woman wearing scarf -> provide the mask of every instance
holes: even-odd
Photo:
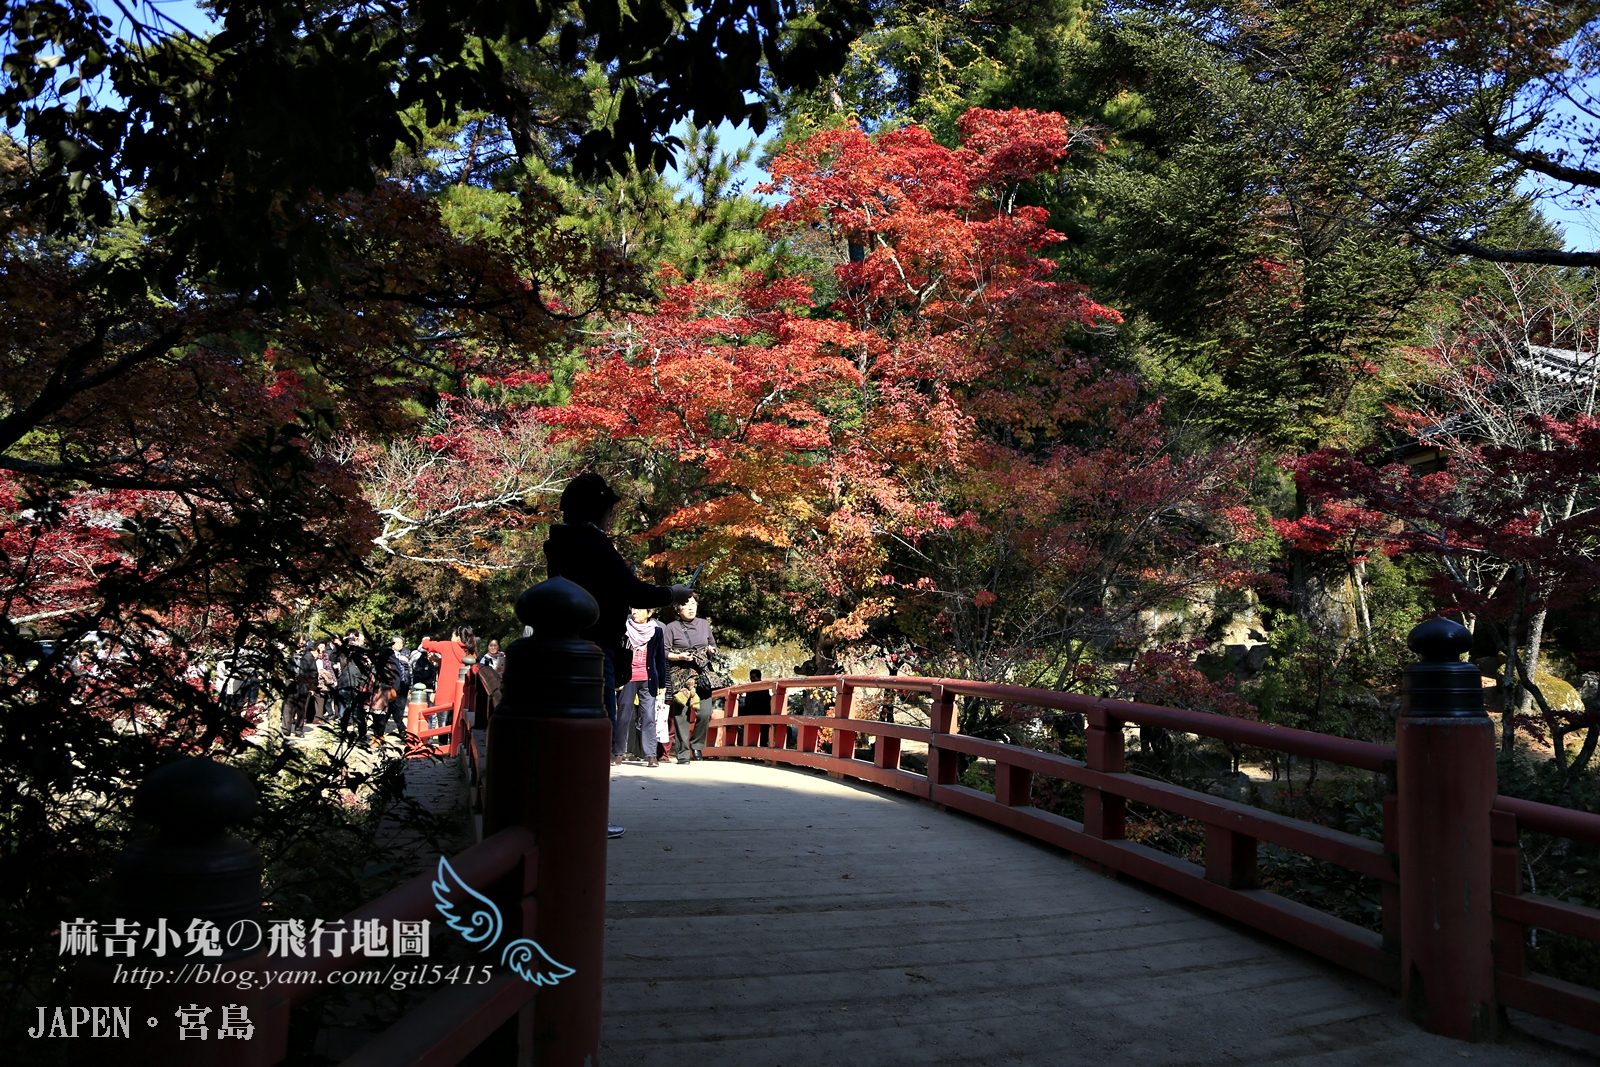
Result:
[[[638,702],[638,725],[642,752],[649,767],[658,767],[657,745],[668,740],[666,703],[656,698],[668,675],[662,626],[652,618],[649,608],[633,608],[625,626],[624,646],[630,671],[622,687],[613,728],[613,764],[620,764],[626,752],[630,729],[633,723],[635,698]]]

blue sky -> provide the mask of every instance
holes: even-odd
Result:
[[[1562,198],[1541,201],[1541,212],[1560,228],[1569,249],[1594,249],[1600,246],[1600,218],[1594,208],[1583,206],[1563,207]]]

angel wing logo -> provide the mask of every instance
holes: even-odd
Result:
[[[449,928],[459,933],[468,943],[477,945],[480,951],[487,951],[496,947],[505,928],[500,909],[495,903],[465,883],[445,857],[441,857],[431,886],[438,910]],[[501,948],[501,963],[525,980],[541,986],[552,986],[575,973],[574,969],[551,958],[538,942],[527,938],[514,938]]]

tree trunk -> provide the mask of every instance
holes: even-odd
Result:
[[[1516,716],[1515,710],[1519,689],[1516,683],[1516,671],[1519,653],[1516,636],[1520,612],[1502,629],[1496,626],[1496,631],[1504,658],[1501,673],[1498,679],[1501,697],[1502,719],[1501,750],[1507,754],[1513,753],[1515,745]]]
[[[1574,783],[1587,769],[1595,754],[1597,746],[1600,741],[1600,724],[1587,726],[1584,740],[1580,749],[1566,768],[1565,781],[1569,784]]]
[[[1542,607],[1529,620],[1528,639],[1525,646],[1523,675],[1531,684],[1536,677],[1541,653],[1542,635],[1547,616],[1547,610]],[[1527,686],[1520,686],[1520,695],[1517,706],[1518,715],[1527,715],[1531,713],[1534,701],[1533,694]]]
[[[1351,564],[1350,573],[1355,593],[1358,612],[1358,623],[1361,646],[1364,651],[1370,653],[1372,645],[1372,625],[1364,581],[1365,561],[1359,561]]]

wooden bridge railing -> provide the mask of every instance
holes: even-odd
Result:
[[[537,632],[510,645],[502,699],[490,723],[482,781],[485,840],[447,860],[461,883],[484,895],[502,919],[497,937],[473,969],[489,980],[444,985],[345,1061],[348,1065],[454,1064],[473,1054],[473,1062],[562,1066],[598,1063],[604,923],[610,725],[601,702],[601,651],[575,635],[599,614],[592,597],[571,583],[556,578],[530,590],[518,601],[517,614]],[[330,951],[287,956],[265,941],[210,957],[169,958],[165,951],[131,953],[126,962],[87,960],[78,975],[81,1002],[128,1007],[137,1023],[119,1049],[133,1063],[269,1067],[290,1057],[290,1009],[320,989],[388,985],[404,967],[358,953],[345,938]],[[206,759],[189,758],[162,768],[141,785],[134,811],[161,833],[125,851],[115,881],[116,920],[182,931],[196,919],[228,931],[241,922],[259,927],[271,908],[262,901],[261,862],[253,847],[226,831],[252,817],[257,798],[243,773]],[[371,921],[432,923],[425,945],[460,936],[442,923],[434,881],[443,875],[424,859],[425,872],[344,917],[345,930]],[[242,1010],[252,1033],[240,1040],[183,1039],[173,1018],[185,1006],[209,1011],[214,1023],[224,1007]],[[536,983],[519,976],[507,964],[513,949],[527,952],[528,938],[568,973]],[[450,701],[454,722],[440,730],[477,760],[468,722],[472,686],[463,685]],[[397,988],[439,984],[415,973]],[[142,975],[131,983],[121,969],[138,966]],[[232,980],[220,983],[216,967],[225,968]],[[423,976],[449,969],[426,965]]]
[[[707,754],[806,766],[896,789],[1062,847],[1103,868],[1145,881],[1399,989],[1409,1012],[1430,1030],[1472,1040],[1492,1035],[1508,1006],[1600,1031],[1600,992],[1527,971],[1524,932],[1535,927],[1600,943],[1600,910],[1521,892],[1519,834],[1530,831],[1600,844],[1600,816],[1495,796],[1493,729],[1484,713],[1476,668],[1459,662],[1465,631],[1437,619],[1412,634],[1423,662],[1408,668],[1395,746],[1372,744],[1177,709],[958,679],[828,676],[729,687],[722,696],[768,689],[775,715],[714,717]],[[581,590],[557,579],[524,594],[517,613],[541,632],[511,646],[502,705],[491,722],[484,787],[486,841],[451,860],[463,879],[502,903],[508,930],[530,934],[575,973],[540,991],[503,970],[487,986],[447,988],[352,1058],[351,1063],[450,1063],[473,1047],[499,1047],[493,1062],[598,1063],[610,726],[600,708],[600,649],[573,636],[595,609]],[[128,918],[236,920],[261,914],[259,858],[223,828],[246,819],[255,799],[237,772],[195,759],[146,792],[143,815],[164,829],[160,840],[130,850],[120,881]],[[1374,841],[1127,772],[1123,737],[1131,725],[1162,728],[1384,774],[1390,782],[1381,841]],[[89,976],[106,1004],[133,1001],[140,1018],[170,1019],[174,1005],[214,1003],[219,992],[251,1007],[258,1037],[246,1045],[172,1041],[170,1026],[135,1030],[136,1059],[177,1065],[225,1062],[234,1067],[280,1063],[286,1053],[287,1011],[327,974],[364,969],[344,956],[286,964],[257,954],[233,961],[237,969],[271,976],[248,990],[221,989],[161,961],[140,960],[164,976],[146,989],[111,983],[106,964]],[[1382,930],[1371,931],[1257,887],[1257,851],[1265,842],[1337,865],[1379,883]],[[1088,743],[1082,761],[959,734],[956,699],[1000,701],[1084,715]],[[1202,864],[1127,839],[1129,802],[1197,821],[1206,827]],[[850,717],[861,689],[927,694],[931,718],[926,728]],[[358,909],[346,919],[431,917],[431,872]],[[1068,819],[1033,805],[1033,785],[1051,778],[1082,789],[1083,819]],[[786,715],[790,691],[835,689],[834,715]],[[993,761],[994,794],[960,783],[962,757]],[[926,774],[904,766],[905,742],[927,745]],[[862,735],[875,739],[871,761],[854,756]],[[832,731],[831,752],[821,749],[823,729]]]
[[[1493,847],[1491,879],[1494,922],[1495,992],[1501,1004],[1593,1032],[1600,1032],[1600,992],[1547,975],[1528,972],[1526,947],[1529,929],[1541,929],[1600,945],[1600,910],[1523,891],[1521,833],[1537,833],[1600,847],[1600,815],[1497,795],[1491,815]]]
[[[1600,842],[1600,816],[1495,796],[1494,731],[1483,711],[1477,668],[1458,661],[1464,630],[1437,619],[1413,634],[1413,646],[1426,660],[1408,670],[1396,745],[1374,744],[1199,712],[999,684],[942,678],[819,676],[738,685],[718,692],[727,699],[713,715],[706,754],[803,766],[905,792],[1060,847],[1104,869],[1146,882],[1401,991],[1412,1015],[1430,1030],[1465,1039],[1489,1037],[1500,1027],[1500,1008],[1508,1005],[1600,1033],[1600,991],[1523,973],[1523,928],[1536,926],[1600,943],[1600,910],[1521,894],[1516,836],[1520,829]],[[1383,774],[1389,781],[1379,842],[1215,796],[1126,772],[1124,734],[1128,726],[1155,727]],[[1379,933],[1258,887],[1257,854],[1263,842],[1330,863],[1377,882],[1383,912]],[[1084,715],[1088,743],[1082,760],[959,734],[957,697]],[[1201,823],[1206,829],[1202,864],[1127,839],[1127,805],[1132,802]],[[927,728],[850,717],[857,693],[865,690],[926,694],[930,708]],[[1077,821],[1033,806],[1033,785],[1048,778],[1082,788],[1083,818]],[[790,692],[831,688],[838,696],[831,716],[787,715]],[[994,794],[959,783],[961,756],[993,762]],[[770,691],[773,715],[733,715],[739,694]],[[909,741],[927,746],[926,774],[902,766],[902,746]],[[873,738],[871,761],[855,757],[859,737]],[[819,744],[822,729],[832,731],[831,752]]]
[[[471,744],[474,717],[482,713],[486,700],[477,665],[462,663],[458,675],[440,681],[433,704],[407,704],[406,731],[409,738],[414,738],[417,746],[412,755],[440,754],[448,758],[455,758],[465,745]],[[429,726],[429,719],[444,719],[438,726]]]

